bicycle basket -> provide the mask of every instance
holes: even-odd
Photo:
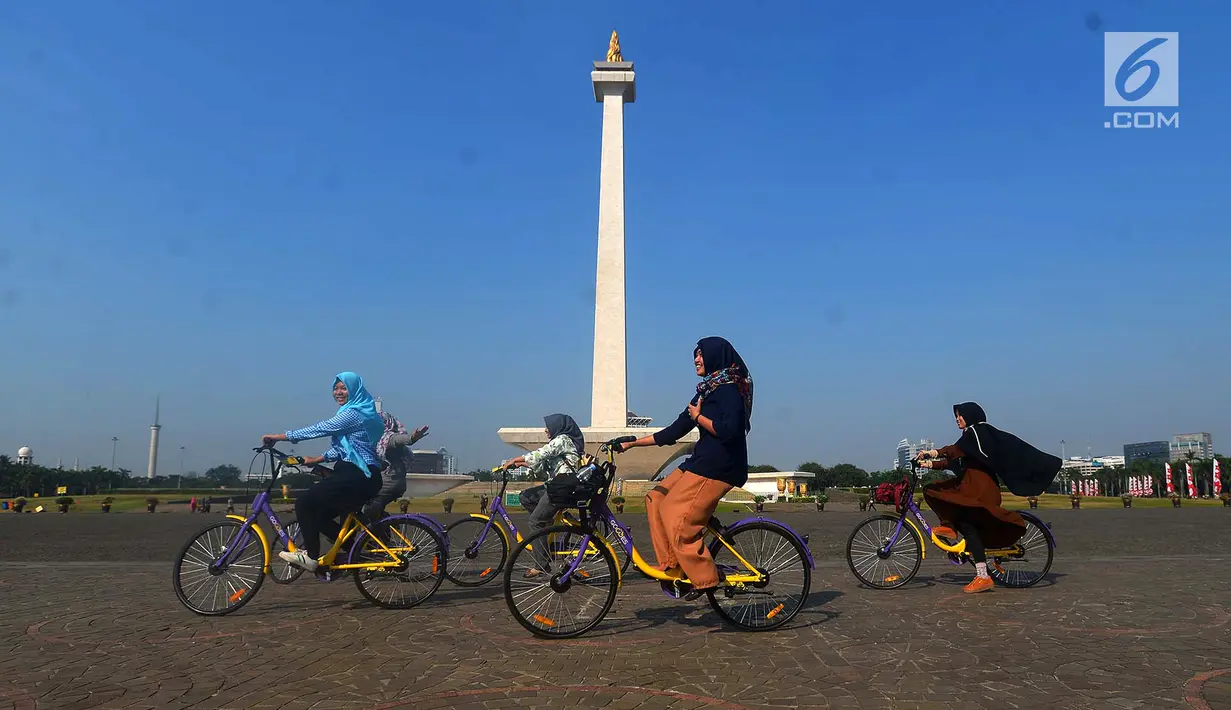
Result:
[[[896,508],[901,508],[908,488],[910,484],[908,480],[905,479],[897,483],[882,483],[876,486],[873,490],[873,499],[875,503],[885,505],[893,504]]]
[[[592,466],[582,467],[578,474],[570,473],[560,474],[546,483],[546,492],[552,504],[558,507],[576,507],[580,504],[588,504],[591,499],[603,489],[603,475]]]

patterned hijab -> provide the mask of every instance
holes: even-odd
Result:
[[[745,406],[745,432],[750,431],[753,402],[753,383],[748,368],[738,353],[728,341],[720,337],[713,336],[700,339],[693,354],[700,352],[706,374],[702,382],[697,385],[697,397],[693,400],[699,402],[722,385],[732,384],[737,387]]]

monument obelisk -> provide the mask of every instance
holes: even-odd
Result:
[[[636,100],[634,64],[623,59],[618,35],[613,29],[605,61],[594,61],[591,76],[595,100],[603,106],[601,140],[598,236],[592,388],[591,423],[582,429],[590,453],[603,441],[625,435],[645,436],[656,430],[645,426],[630,426],[627,388],[625,231],[624,153],[624,106]],[[619,464],[622,474],[652,476],[694,446],[698,436],[695,429],[673,446],[637,448],[622,455]],[[531,451],[546,443],[544,428],[540,427],[501,428],[497,433],[504,442]]]
[[[596,101],[603,105],[600,169],[598,235],[592,390],[591,428],[623,428],[628,424],[626,323],[624,142],[624,105],[636,101],[634,64],[623,60],[617,32],[612,31],[606,62],[595,62],[591,76]]]

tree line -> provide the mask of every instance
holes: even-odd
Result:
[[[1073,470],[1062,470],[1048,491],[1054,493],[1068,493],[1070,481],[1098,481],[1103,495],[1116,496],[1129,492],[1129,478],[1144,477],[1153,482],[1153,490],[1161,495],[1166,495],[1164,462],[1139,459],[1124,467],[1106,467],[1097,469],[1088,475],[1082,476]],[[870,472],[849,463],[840,463],[828,468],[816,462],[803,462],[795,470],[814,474],[815,483],[808,486],[810,490],[822,490],[828,488],[852,488],[873,486],[887,482],[898,482],[907,472],[898,468]],[[1187,496],[1187,480],[1185,464],[1192,465],[1195,486],[1199,497],[1213,496],[1212,479],[1214,458],[1220,462],[1223,491],[1227,491],[1231,478],[1231,458],[1220,456],[1209,459],[1201,459],[1190,453],[1184,460],[1172,463],[1172,480],[1176,490],[1182,496]],[[946,473],[926,470],[920,472],[925,483],[949,477]],[[749,473],[779,472],[774,466],[761,464],[749,466]]]
[[[57,487],[66,486],[70,495],[87,495],[107,493],[124,489],[152,489],[183,488],[200,489],[227,488],[231,489],[245,487],[246,481],[242,471],[234,465],[221,465],[213,467],[201,477],[157,476],[152,479],[142,476],[134,476],[129,469],[111,469],[100,466],[78,470],[70,470],[31,464],[18,464],[5,455],[0,455],[0,496],[6,498],[55,495]],[[279,478],[279,483],[296,488],[306,487],[317,480],[314,475],[307,473],[294,473]]]

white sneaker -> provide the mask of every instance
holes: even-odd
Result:
[[[310,557],[302,550],[297,550],[293,552],[281,551],[278,554],[279,558],[288,563],[306,570],[310,572],[315,572],[318,567],[318,561]]]

